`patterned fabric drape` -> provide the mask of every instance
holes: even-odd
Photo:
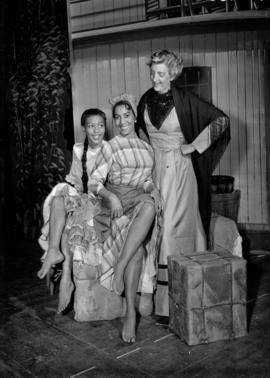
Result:
[[[66,1],[62,0],[45,1],[41,0],[10,0],[9,4],[10,8],[9,36],[9,60],[8,107],[9,115],[8,124],[11,149],[10,157],[12,176],[12,195],[13,199],[11,209],[14,213],[13,222],[16,229],[28,237],[35,238],[41,226],[41,208],[43,200],[52,187],[58,182],[63,180],[66,172],[67,158],[63,135],[66,110],[71,102],[68,94],[69,86],[68,68],[69,60],[66,7]]]

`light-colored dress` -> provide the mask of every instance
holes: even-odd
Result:
[[[163,204],[163,213],[161,237],[161,241],[158,262],[158,267],[157,288],[155,296],[155,313],[158,315],[169,316],[168,295],[168,282],[167,257],[174,254],[190,254],[196,251],[203,251],[206,247],[206,239],[199,211],[198,202],[198,194],[197,183],[190,155],[183,156],[180,149],[181,145],[186,143],[176,114],[175,108],[173,108],[168,115],[159,129],[155,128],[150,121],[147,110],[145,110],[144,117],[151,144],[155,154],[155,163],[154,180],[157,187],[160,191]],[[209,144],[207,138],[207,132],[206,130],[198,145],[204,144],[204,150]]]
[[[59,196],[63,197],[65,210],[67,215],[65,229],[67,233],[72,227],[72,233],[69,237],[71,246],[74,241],[86,235],[91,234],[91,230],[93,226],[93,216],[97,214],[100,208],[100,201],[91,193],[87,194],[83,194],[82,178],[82,164],[81,160],[84,148],[83,143],[76,143],[73,147],[73,151],[72,162],[69,174],[66,177],[66,182],[57,184],[45,199],[43,207],[43,226],[41,231],[41,235],[38,241],[45,253],[42,257],[44,260],[49,244],[49,224],[51,212],[51,205],[54,198]],[[100,148],[92,150],[88,147],[86,169],[89,176],[95,163]],[[102,146],[108,142],[103,141]]]

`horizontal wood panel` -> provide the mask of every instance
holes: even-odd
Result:
[[[71,4],[70,3],[71,23],[71,28],[73,32],[90,29],[122,24],[145,20],[145,11],[144,0],[90,0]]]
[[[124,91],[130,92],[139,98],[151,85],[147,63],[151,52],[163,48],[171,49],[183,55],[185,66],[205,65],[212,68],[212,93],[213,103],[230,116],[232,140],[219,165],[216,170],[215,174],[227,174],[235,176],[235,188],[241,190],[241,197],[239,217],[239,223],[268,224],[266,180],[265,112],[265,56],[266,52],[262,41],[266,36],[266,32],[250,32],[246,31],[236,32],[231,31],[226,33],[212,33],[189,35],[168,35],[164,31],[164,37],[160,38],[148,37],[144,40],[138,40],[97,45],[74,45],[74,64],[72,72],[74,105],[75,131],[76,141],[82,140],[83,135],[79,121],[82,110],[87,107],[98,106],[106,111],[110,136],[114,132],[111,120],[110,107],[107,99]]]

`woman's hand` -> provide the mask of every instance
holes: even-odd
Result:
[[[193,153],[195,151],[195,147],[191,144],[182,144],[180,148],[183,155],[187,155]]]
[[[118,197],[113,193],[108,190],[103,186],[102,186],[98,192],[98,195],[101,197],[104,204],[107,209],[108,207],[111,211],[111,218],[113,219],[119,217],[121,217],[123,214],[123,209],[122,204]]]
[[[154,188],[154,184],[152,182],[148,181],[146,181],[143,185],[143,189],[145,193],[150,193],[152,192]]]
[[[117,196],[113,194],[111,194],[109,199],[110,203],[111,211],[111,217],[112,219],[120,217],[123,215],[123,208],[121,202]]]
[[[154,188],[151,192],[151,196],[154,200],[155,204],[156,213],[160,213],[160,212],[162,209],[163,208],[161,196],[159,191],[155,186]]]
[[[98,185],[96,184],[89,184],[88,187],[88,193],[91,193],[95,195],[97,194],[97,189]]]

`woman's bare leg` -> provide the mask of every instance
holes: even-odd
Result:
[[[64,201],[63,197],[55,197],[52,202],[51,206],[51,210],[49,224],[49,247],[44,261],[40,270],[38,271],[37,276],[42,280],[49,272],[51,267],[56,264],[61,262],[64,258],[62,254],[59,249],[61,239],[63,230],[65,225],[66,218],[66,214],[64,205]]]
[[[155,208],[154,203],[147,202],[143,204],[143,205],[138,214],[131,225],[121,254],[116,266],[114,270],[114,277],[112,285],[113,291],[120,295],[124,289],[124,273],[127,266],[129,262],[144,241],[148,233],[154,219],[155,215]]]
[[[56,312],[60,313],[64,311],[69,304],[70,302],[72,293],[74,289],[74,284],[72,280],[72,271],[73,257],[68,247],[67,240],[67,233],[64,232],[62,237],[61,246],[65,259],[62,266],[62,274],[60,282],[59,293],[59,298],[58,311]]]
[[[123,341],[130,343],[134,343],[136,340],[136,316],[135,303],[139,280],[142,267],[142,262],[144,250],[143,246],[139,248],[129,262],[126,267],[124,275],[125,293],[127,309],[124,323],[122,331],[122,337]]]
[[[51,296],[52,295],[54,294],[54,283],[52,277],[53,279],[54,270],[55,269],[51,268],[50,269],[46,276],[46,285],[49,290]]]

